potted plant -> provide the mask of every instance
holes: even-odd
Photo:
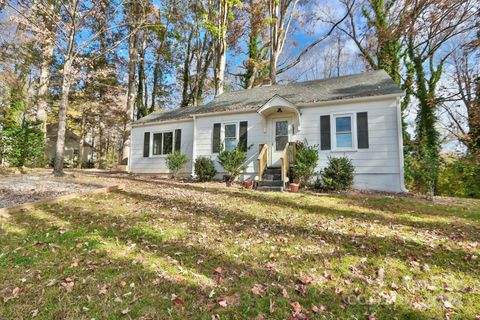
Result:
[[[252,179],[246,179],[243,183],[243,187],[246,189],[253,189],[253,184],[254,184]]]
[[[297,182],[295,182],[289,183],[290,192],[298,192],[300,185],[297,178],[293,180]]]
[[[290,183],[290,192],[297,192],[301,184],[307,184],[313,175],[319,158],[318,151],[316,146],[309,146],[305,139],[305,142],[299,147],[295,156],[294,164],[293,169],[294,183]]]

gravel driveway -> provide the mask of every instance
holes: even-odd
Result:
[[[46,199],[73,193],[91,191],[98,188],[103,187],[102,185],[88,184],[74,181],[69,178],[57,178],[50,174],[39,174],[37,175],[22,175],[0,176],[0,208],[8,207],[24,203]]]

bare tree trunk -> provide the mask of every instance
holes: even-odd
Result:
[[[80,137],[79,146],[79,156],[78,154],[79,160],[78,158],[77,168],[82,168],[83,158],[85,151],[84,146],[85,142],[86,124],[86,116],[85,111],[82,112],[81,125]]]
[[[98,168],[101,169],[105,169],[105,126],[103,116],[99,117],[99,139],[97,157],[98,155]]]
[[[39,79],[39,85],[37,94],[38,96],[37,110],[36,117],[38,121],[42,122],[41,129],[44,135],[44,142],[47,138],[47,107],[48,109],[47,95],[49,86],[50,74],[50,68],[54,52],[54,44],[51,38],[47,36],[42,41],[42,47],[41,56],[42,60],[41,65]],[[45,19],[44,24],[45,27],[48,31],[50,36],[53,36],[54,30],[54,26],[49,16],[45,15],[44,18]],[[53,13],[54,9],[54,3],[55,2],[51,1],[49,8],[50,13]]]
[[[53,42],[48,38],[43,41],[42,56],[42,61],[40,73],[39,78],[38,97],[37,112],[36,117],[38,121],[42,122],[41,129],[44,135],[44,139],[46,142],[47,134],[47,109],[48,105],[47,100],[47,96],[49,85],[50,71],[50,67],[53,55],[54,49]]]
[[[300,0],[269,0],[270,28],[269,27],[270,45],[270,65],[269,76],[271,84],[275,84],[278,71],[278,60],[284,48],[284,46],[295,12],[296,5]]]
[[[220,4],[220,9],[218,15],[218,19],[217,26],[218,32],[216,36],[215,61],[214,75],[215,77],[215,96],[221,95],[224,91],[224,84],[226,64],[226,58],[227,44],[226,35],[228,23],[228,16],[231,9],[229,2],[225,0],[221,0],[219,6]]]
[[[126,108],[126,112],[129,120],[127,126],[126,131],[126,138],[123,145],[123,149],[122,164],[127,164],[129,160],[130,140],[130,134],[131,122],[133,121],[134,111],[134,107],[136,96],[136,68],[138,56],[138,42],[139,40],[138,31],[131,33],[129,40],[129,53],[128,74],[129,72],[128,80],[127,103]]]
[[[62,85],[61,102],[58,115],[58,128],[56,146],[56,150],[53,173],[57,176],[63,176],[64,174],[63,168],[64,164],[64,155],[65,137],[67,122],[67,114],[69,94],[70,89],[73,58],[73,49],[76,31],[75,24],[75,18],[77,10],[78,1],[74,1],[73,10],[72,24],[69,31],[69,37],[66,51],[64,57],[64,63],[62,76]]]
[[[65,63],[63,69],[62,90],[61,99],[61,103],[59,108],[58,119],[58,126],[56,146],[56,150],[54,167],[54,171],[53,173],[57,176],[63,176],[64,174],[63,168],[64,162],[64,155],[65,137],[67,121],[67,116],[68,102],[70,87],[70,82],[72,63],[72,56],[66,58]],[[72,41],[73,44],[73,38]]]

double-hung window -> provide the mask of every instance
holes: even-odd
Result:
[[[230,151],[234,150],[237,146],[238,142],[238,139],[237,124],[235,123],[224,124],[224,147],[226,151]]]
[[[353,116],[350,114],[346,115],[338,115],[334,116],[335,121],[333,122],[335,133],[335,148],[340,150],[345,149],[354,149],[353,126]]]
[[[163,132],[153,133],[152,138],[152,156],[166,155],[171,154],[173,150],[174,140],[174,136],[172,131],[167,131],[169,132]]]

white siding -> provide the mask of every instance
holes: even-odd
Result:
[[[143,157],[144,135],[145,132],[165,131],[173,131],[176,129],[181,129],[181,152],[187,155],[190,160],[186,165],[182,173],[190,175],[192,168],[193,132],[193,120],[185,121],[173,123],[157,124],[143,126],[133,127],[131,135],[131,155],[129,171],[135,173],[169,173],[165,156],[147,157]]]
[[[223,115],[219,114],[213,117],[197,117],[196,122],[197,141],[196,148],[196,157],[201,156],[206,156],[211,158],[215,163],[216,169],[218,173],[217,177],[222,177],[224,169],[218,164],[217,158],[217,154],[212,154],[213,123],[219,123],[248,121],[248,135],[247,142],[248,146],[251,146],[247,153],[247,168],[243,177],[243,178],[254,177],[258,169],[257,159],[259,151],[259,144],[267,143],[267,134],[264,134],[261,116],[254,112],[254,113],[225,114]]]
[[[402,192],[400,172],[400,162],[398,138],[397,104],[395,98],[381,101],[361,102],[339,105],[328,105],[316,107],[305,107],[301,109],[301,129],[294,138],[301,141],[306,138],[310,145],[320,145],[320,116],[338,113],[352,113],[355,118],[357,112],[368,112],[369,148],[352,151],[319,150],[320,160],[317,168],[318,172],[328,164],[328,157],[345,156],[351,159],[355,169],[355,188],[396,192]]]
[[[355,118],[357,112],[368,112],[369,142],[369,148],[338,152],[331,150],[319,150],[320,159],[317,168],[318,172],[327,165],[329,156],[346,156],[350,158],[355,168],[355,187],[361,189],[367,189],[384,191],[399,192],[403,191],[400,163],[401,159],[399,155],[397,105],[395,98],[390,98],[380,101],[347,102],[340,104],[324,105],[301,107],[300,132],[297,127],[291,141],[302,141],[306,138],[310,145],[320,145],[320,116],[336,113],[352,113]],[[211,116],[200,116],[196,118],[196,142],[195,157],[206,156],[214,160],[218,173],[217,178],[221,177],[224,169],[217,163],[217,155],[212,153],[212,140],[213,124],[218,123],[248,121],[248,146],[252,145],[247,154],[247,168],[242,178],[254,177],[258,171],[257,164],[257,158],[259,150],[259,144],[270,143],[271,129],[269,120],[265,132],[262,117],[254,111],[250,113],[224,114],[218,114]],[[146,131],[182,129],[182,152],[188,155],[191,160],[193,155],[193,147],[192,143],[194,120],[175,123],[151,125],[143,127],[135,127],[132,131],[132,160],[130,168],[132,172],[159,173],[168,173],[165,162],[163,158],[143,158],[143,136]],[[185,172],[191,172],[193,163],[189,161]],[[353,138],[356,139],[356,131]]]

